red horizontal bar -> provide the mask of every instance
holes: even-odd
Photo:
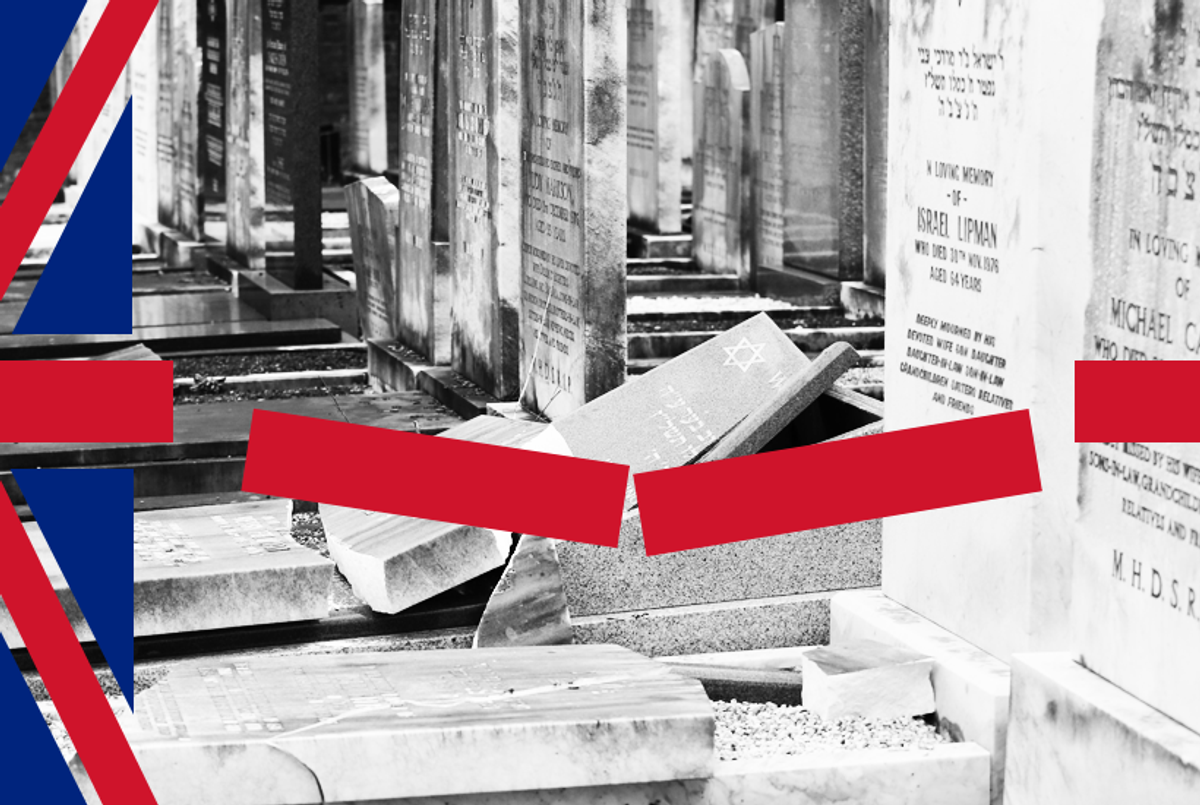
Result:
[[[1020,411],[744,457],[634,475],[648,556],[1041,491],[1040,477],[1028,410]]]
[[[629,470],[627,466],[286,414],[254,410],[243,482],[243,491],[606,546],[617,546]]]
[[[173,363],[165,361],[0,361],[0,442],[53,443],[159,443],[173,441]]]
[[[1185,401],[1200,399],[1200,361],[1076,361],[1075,366],[1075,441],[1080,443],[1099,442],[1136,442],[1169,443],[1200,442],[1200,417]]]

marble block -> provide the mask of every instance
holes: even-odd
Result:
[[[161,682],[136,697],[134,714],[121,715],[120,724],[159,804],[208,802],[268,805],[361,801],[652,782],[708,777],[713,765],[713,714],[699,683],[676,676],[660,664],[615,646],[588,646],[284,657],[208,658],[175,665]],[[90,802],[98,801],[77,758],[72,768]]]
[[[816,712],[828,721],[855,715],[873,719],[888,719],[920,716],[934,712],[935,706],[930,679],[933,664],[931,658],[903,648],[899,648],[868,640],[861,640],[813,649],[800,660],[804,681],[803,699],[805,707]]]
[[[563,587],[555,540],[526,534],[521,538],[487,604],[472,645],[477,648],[529,645],[547,645],[568,644],[573,641],[566,596]]]
[[[348,133],[352,165],[367,173],[383,174],[387,167],[387,141],[390,127],[387,118],[384,29],[385,25],[384,0],[353,0],[350,4],[351,29],[350,78],[350,111]]]
[[[987,801],[987,753],[974,744],[945,744],[930,750],[872,750],[816,753],[768,760],[717,761],[711,778],[645,784],[528,791],[386,801],[371,805],[776,805],[781,802],[790,805],[984,805]]]
[[[290,500],[265,500],[254,502],[135,513],[134,519],[134,637],[138,637],[319,619],[328,616],[328,591],[332,576],[332,563],[291,539]],[[27,533],[80,641],[95,640],[37,523],[25,523]],[[24,646],[5,608],[0,604],[0,632],[12,648]]]
[[[751,32],[748,58],[751,88],[749,133],[751,158],[750,177],[751,183],[750,214],[752,229],[750,243],[750,269],[751,287],[755,289],[757,273],[760,267],[779,269],[783,267],[784,196],[784,154],[783,134],[784,112],[784,23],[774,23],[769,27]]]
[[[999,805],[1003,797],[1006,733],[1008,726],[1010,677],[1008,666],[975,646],[876,591],[861,590],[837,593],[831,600],[830,644],[836,646],[857,640],[867,639],[905,648],[933,658],[932,684],[940,731],[954,739],[975,742],[989,752],[991,759],[991,803]]]
[[[399,332],[399,322],[397,278],[397,234],[400,215],[400,191],[384,177],[372,177],[347,186],[345,190],[354,263],[361,335],[362,339],[393,340]]]
[[[486,529],[323,504],[319,506],[330,553],[358,596],[374,610],[390,614],[408,608],[504,564],[509,557],[511,535]],[[481,416],[445,431],[439,436],[493,445],[515,447],[523,445],[544,429],[543,424]]]
[[[1200,736],[1080,665],[1070,653],[1018,654],[1013,659],[1012,706],[1008,739],[1004,805],[1040,805],[1044,803],[1194,803],[1200,801]]]

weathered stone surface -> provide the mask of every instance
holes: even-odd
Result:
[[[751,187],[750,214],[752,225],[750,240],[750,286],[754,288],[756,275],[760,267],[779,269],[783,267],[784,187],[785,168],[783,154],[784,90],[784,23],[775,23],[770,27],[751,33],[749,66],[751,87],[750,120]]]
[[[357,595],[376,611],[393,614],[503,565],[509,556],[511,535],[473,526],[464,526],[321,504],[320,509],[330,552]],[[443,432],[440,436],[494,445],[520,447],[544,429],[542,424],[481,416]]]
[[[447,91],[438,78],[439,65],[448,57],[440,48],[447,23],[440,11],[447,7],[433,0],[408,3],[401,18],[399,57],[400,83],[400,109],[404,110],[398,122],[400,207],[398,249],[399,338],[436,365],[451,363],[451,276],[446,243],[447,234],[436,230],[447,228],[450,200],[437,182],[440,161],[447,161],[439,142],[447,137],[448,125],[445,109]]]
[[[740,287],[750,287],[750,245],[754,223],[749,217],[752,161],[749,125],[751,84],[745,61],[736,50],[722,49],[709,58],[701,80],[696,83],[693,165],[693,215],[694,259],[697,270],[706,273],[737,274]]]
[[[785,166],[786,170],[785,261],[790,265],[841,279],[860,279],[862,272],[863,40],[864,0],[788,0],[786,9],[785,90]]]
[[[1069,654],[1026,654],[1013,657],[1013,681],[1005,793],[1005,805],[1036,805],[1053,802],[1140,802],[1193,803],[1200,794],[1200,736],[1083,667]]]
[[[387,116],[384,40],[385,35],[384,0],[350,0],[350,19],[352,46],[350,50],[350,114],[348,134],[353,166],[367,173],[383,174],[387,167],[387,140],[391,128]]]
[[[456,43],[458,69],[451,71],[448,82],[449,108],[456,123],[450,149],[451,172],[449,192],[454,200],[449,226],[451,281],[451,365],[457,371],[500,399],[514,399],[519,391],[519,322],[521,307],[521,120],[523,115],[519,17],[532,11],[498,0],[484,0],[475,4],[449,3],[450,40]]]
[[[554,421],[625,382],[626,236],[627,174],[626,111],[627,26],[625,4],[593,0],[564,6],[556,0],[531,0],[521,8],[521,68],[523,121],[521,136],[524,205],[521,220],[521,396],[526,405]]]
[[[133,212],[142,222],[151,223],[157,222],[158,165],[157,160],[157,122],[159,51],[158,20],[160,11],[155,9],[134,50],[129,63],[132,109]]]
[[[385,178],[373,177],[347,186],[345,191],[350,222],[351,243],[354,257],[361,338],[389,341],[395,338],[399,330],[399,318],[397,308],[401,303],[396,287],[397,269],[397,236],[400,214],[400,192]]]
[[[691,92],[690,70],[682,68],[688,52],[684,42],[688,31],[686,15],[691,11],[683,0],[630,0],[628,11],[628,188],[629,218],[632,223],[656,233],[675,233],[681,231],[682,153],[680,147],[680,119],[684,112],[683,95]]]
[[[707,777],[713,769],[712,708],[699,683],[679,677],[660,664],[614,646],[595,646],[233,659],[228,661],[201,660],[173,666],[167,677],[135,700],[135,715],[122,714],[120,723],[158,803],[253,802],[262,805],[359,801],[654,782]],[[72,767],[85,792],[95,797],[78,760]],[[529,763],[531,757],[553,758],[553,763]],[[463,773],[463,760],[470,759],[471,773]]]
[[[815,649],[805,654],[800,667],[804,682],[803,700],[805,707],[830,720],[853,716],[884,720],[919,716],[934,712],[935,706],[930,677],[933,665],[932,658],[911,651],[868,640],[859,640]]]
[[[506,569],[489,600],[474,638],[474,647],[481,648],[532,645],[554,645],[572,643],[572,634],[567,602],[563,587],[555,540],[526,534],[522,535]]]
[[[256,11],[261,0],[228,0],[227,93],[224,109],[226,117],[224,152],[226,198],[227,252],[246,268],[258,270],[265,269],[266,233],[264,228],[266,196],[264,158],[263,32],[261,14]]]
[[[198,37],[202,55],[202,67],[198,89],[199,101],[198,121],[199,151],[198,155],[201,190],[205,200],[225,202],[226,174],[225,166],[226,154],[227,40],[227,3],[213,1],[200,4],[198,11]]]
[[[328,593],[333,564],[291,539],[290,500],[268,501],[136,513],[134,520],[134,610],[133,635],[137,637],[318,619],[328,615]],[[95,640],[36,522],[24,526],[81,642]],[[12,648],[24,646],[4,607],[0,604],[0,632]]]

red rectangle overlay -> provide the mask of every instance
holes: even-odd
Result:
[[[612,547],[617,545],[629,469],[622,465],[265,411],[254,411],[243,482],[243,491]]]
[[[0,441],[32,443],[163,443],[173,441],[173,363],[165,361],[0,361]]]
[[[646,553],[653,555],[1037,492],[1041,486],[1029,412],[1007,413],[641,474],[635,475]]]
[[[1136,442],[1167,443],[1200,442],[1200,417],[1188,405],[1175,402],[1200,399],[1200,361],[1076,361],[1075,368],[1075,441],[1080,443],[1099,442]]]

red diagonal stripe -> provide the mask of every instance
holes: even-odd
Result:
[[[0,549],[5,557],[0,563],[0,593],[74,744],[90,780],[101,800],[108,805],[150,805],[155,799],[125,738],[16,513],[9,501],[0,499]]]
[[[86,443],[171,442],[173,438],[173,363],[165,361],[0,361],[0,442],[73,442]]]
[[[1200,399],[1200,361],[1076,361],[1075,366],[1075,441],[1080,443],[1097,442],[1135,442],[1168,443],[1200,442],[1200,418],[1188,404],[1164,404],[1162,391],[1168,390],[1171,398],[1184,401]],[[1197,342],[1186,346],[1200,352],[1200,332],[1188,337]]]
[[[635,480],[647,555],[659,554],[1041,491],[1037,460],[1028,410],[984,417],[636,475]],[[876,480],[863,486],[864,471]]]
[[[75,160],[157,4],[157,0],[110,0],[52,110],[0,209],[0,299],[4,296],[18,268]],[[11,31],[8,36],[20,36],[19,32]]]
[[[242,489],[249,492],[614,547],[617,543],[629,470],[623,465],[409,433],[260,410],[254,410]]]

